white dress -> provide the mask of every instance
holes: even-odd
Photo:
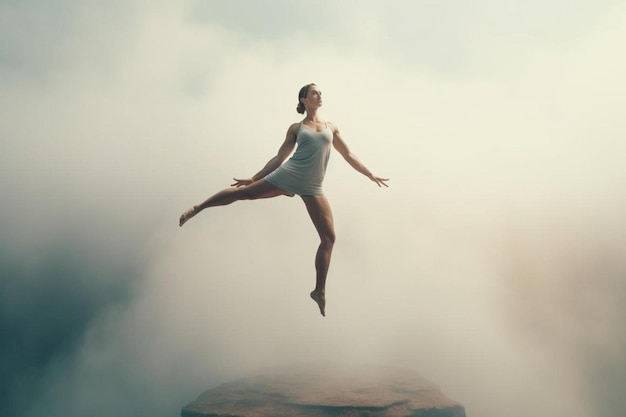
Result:
[[[292,195],[297,194],[301,196],[323,196],[322,184],[326,171],[330,154],[333,137],[333,133],[327,123],[324,130],[317,132],[301,123],[296,139],[297,147],[293,155],[283,164],[265,177],[268,182]]]

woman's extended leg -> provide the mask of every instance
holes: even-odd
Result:
[[[222,190],[208,198],[203,202],[188,209],[180,217],[179,222],[179,226],[181,226],[190,219],[206,208],[223,205],[227,205],[239,200],[248,200],[274,197],[285,194],[285,191],[275,186],[263,179],[246,186],[237,188],[233,187]]]
[[[325,317],[325,285],[335,239],[334,226],[332,212],[328,200],[323,196],[303,196],[307,210],[320,237],[321,242],[318,248],[315,259],[316,275],[316,284],[315,288],[310,294],[312,299],[318,304],[321,314]]]

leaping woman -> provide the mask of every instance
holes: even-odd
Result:
[[[292,196],[299,195],[304,202],[310,217],[319,235],[321,241],[315,257],[316,279],[315,289],[309,294],[317,304],[321,314],[325,317],[325,285],[335,239],[335,235],[332,212],[328,201],[323,193],[322,186],[332,145],[353,168],[370,179],[378,185],[387,187],[386,183],[389,179],[373,175],[357,158],[349,149],[336,125],[320,118],[318,111],[322,105],[322,92],[313,82],[301,88],[298,95],[297,112],[306,115],[302,121],[292,124],[287,131],[286,137],[275,156],[253,177],[245,179],[234,178],[235,183],[229,188],[220,191],[210,197],[203,202],[188,209],[180,216],[179,225],[183,224],[206,208],[227,205],[239,200],[250,200],[275,197],[283,195]],[[297,146],[294,154],[284,163],[293,150]]]

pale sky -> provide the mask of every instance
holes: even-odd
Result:
[[[321,1],[314,4],[302,1],[19,1],[0,0],[0,314],[1,360],[0,413],[16,417],[93,415],[94,408],[115,416],[172,416],[207,388],[270,367],[319,362],[393,365],[413,368],[465,406],[469,417],[612,417],[625,411],[626,363],[626,255],[625,75],[626,1]],[[337,240],[328,280],[327,317],[322,319],[308,295],[314,284],[313,258],[318,238],[300,199],[284,197],[207,210],[179,230],[176,220],[183,210],[231,183],[231,178],[252,176],[275,154],[289,125],[301,118],[295,111],[298,89],[315,81],[325,94],[322,116],[336,123],[354,152],[375,174],[391,178],[389,189],[380,189],[333,154],[324,186],[334,212]]]

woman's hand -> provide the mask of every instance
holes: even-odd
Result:
[[[254,181],[254,180],[250,178],[246,179],[240,179],[234,178],[232,179],[236,182],[235,183],[230,185],[232,186],[239,187],[243,186],[247,186],[253,183]]]
[[[383,186],[388,187],[388,186],[385,181],[389,181],[389,178],[386,179],[372,175],[369,178],[376,183],[379,187]]]

